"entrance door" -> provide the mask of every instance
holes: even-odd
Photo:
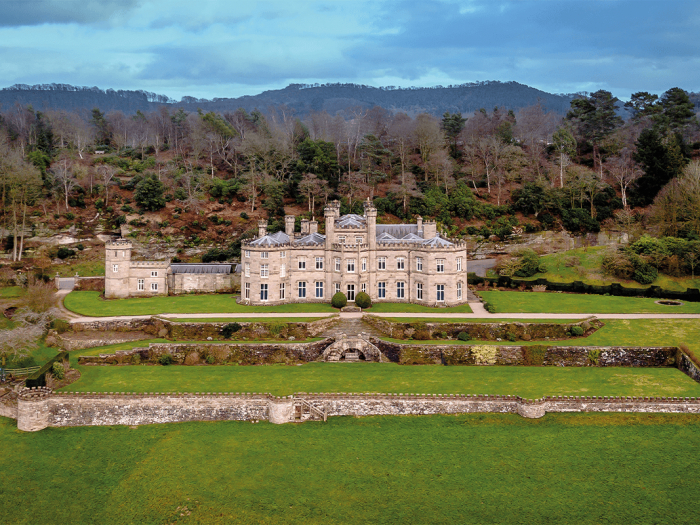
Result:
[[[350,301],[354,301],[355,299],[355,285],[353,284],[348,284],[347,287],[347,300]]]

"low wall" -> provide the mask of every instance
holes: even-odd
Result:
[[[194,365],[207,363],[211,364],[234,363],[245,365],[253,365],[279,363],[295,364],[317,361],[322,355],[324,350],[335,341],[332,337],[320,341],[305,343],[270,343],[266,344],[252,343],[245,344],[225,343],[210,344],[202,343],[191,344],[179,343],[152,343],[147,347],[142,347],[93,356],[78,356],[78,364],[83,365],[116,365],[142,363],[158,363],[161,356],[170,355],[174,364],[183,364]]]
[[[700,368],[692,362],[690,358],[685,354],[681,354],[678,363],[678,368],[687,375],[693,379],[697,382],[700,382]]]
[[[605,412],[682,413],[700,414],[700,398],[582,397],[547,397],[535,400],[527,400],[516,396],[379,394],[299,394],[281,398],[266,394],[225,394],[217,393],[173,394],[139,394],[54,393],[47,389],[20,391],[17,410],[18,428],[25,431],[35,431],[51,427],[110,425],[137,425],[174,422],[239,420],[243,421],[268,420],[274,423],[302,422],[322,413],[324,421],[327,416],[356,416],[453,414],[470,413],[516,413],[527,418],[539,418],[550,412]]]
[[[191,293],[231,293],[234,288],[234,274],[193,274],[182,273],[178,274],[171,274],[169,277],[169,295],[177,295]]]
[[[486,365],[527,365],[535,364],[545,366],[593,366],[672,367],[677,366],[678,349],[674,347],[585,347],[571,346],[467,345],[423,345],[419,343],[405,344],[392,343],[376,338],[370,340],[390,361],[402,364]]]
[[[0,398],[0,416],[12,418],[17,420],[17,396],[10,394],[4,396]]]
[[[506,340],[510,334],[521,340],[567,339],[571,337],[568,333],[573,326],[580,326],[588,335],[603,324],[594,318],[564,324],[550,323],[507,322],[487,323],[472,323],[468,322],[456,323],[413,322],[407,323],[394,322],[372,315],[365,315],[363,320],[377,329],[391,337],[399,339],[409,339],[419,331],[425,331],[431,338],[437,333],[444,333],[447,337],[456,338],[460,332],[465,332],[474,340]],[[441,334],[440,339],[446,338]]]
[[[100,276],[98,277],[79,277],[75,280],[75,284],[74,291],[97,291],[102,292],[105,288],[105,276]]]

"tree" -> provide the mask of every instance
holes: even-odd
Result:
[[[113,178],[118,170],[113,166],[103,163],[98,166],[97,170],[104,187],[105,193],[105,207],[107,207],[109,199],[109,186]]]
[[[314,173],[305,173],[298,185],[299,192],[306,196],[308,203],[308,212],[313,213],[315,209],[315,198],[322,194],[323,186],[328,186],[328,182],[318,178]]]
[[[630,186],[634,184],[642,175],[642,171],[633,160],[631,152],[628,148],[624,148],[619,156],[608,158],[605,163],[605,169],[617,183],[620,188],[622,203],[624,208],[628,208],[627,197],[627,192]]]
[[[570,158],[575,154],[576,148],[576,141],[569,129],[562,127],[557,130],[552,136],[552,141],[559,157],[558,159],[558,163],[560,167],[560,188],[564,188],[564,176],[565,168],[571,163]]]
[[[691,235],[700,237],[700,161],[694,160],[684,170],[681,176],[673,179],[660,191],[654,201],[651,213],[652,218],[660,227],[662,233],[675,237],[681,234],[685,236]]]
[[[454,158],[458,158],[457,139],[463,129],[464,129],[467,119],[463,117],[461,113],[450,114],[449,112],[445,112],[442,119],[442,128],[446,137],[450,143],[450,155]]]
[[[104,113],[97,108],[92,109],[92,115],[91,122],[95,129],[95,139],[98,144],[103,145],[110,145],[112,136],[111,132]]]
[[[14,328],[5,330],[0,330],[0,363],[3,369],[6,365],[8,358],[16,362],[17,361],[28,356],[30,351],[38,347],[38,340],[44,334],[52,320],[57,317],[58,313],[57,309],[53,308],[41,313],[34,312],[26,308],[17,311],[13,318]]]
[[[69,198],[77,185],[77,181],[73,172],[71,164],[69,166],[67,159],[64,158],[55,165],[51,172],[53,176],[55,184],[59,191],[64,196],[66,210],[69,210]]]
[[[26,226],[26,219],[28,207],[32,205],[41,192],[42,182],[40,173],[34,166],[23,159],[20,150],[6,150],[0,153],[0,179],[2,179],[3,195],[3,213],[10,212],[10,229],[13,235],[12,260],[17,261],[22,260],[23,245]]]
[[[657,95],[646,92],[638,92],[631,95],[631,100],[625,103],[625,107],[631,109],[633,113],[633,120],[639,120],[648,117],[652,117],[656,115],[660,112],[661,108],[657,103],[658,99]]]
[[[416,124],[414,130],[415,141],[417,144],[421,157],[422,162],[426,165],[432,153],[441,147],[444,142],[443,137],[438,120],[434,117],[423,112],[416,117]],[[427,172],[426,174],[426,182],[427,180]]]
[[[150,211],[156,211],[165,207],[164,188],[164,184],[157,179],[155,175],[145,177],[136,185],[134,193],[134,199],[137,204],[144,209]]]
[[[694,109],[694,105],[690,100],[688,94],[680,88],[676,87],[670,89],[663,94],[659,101],[659,104],[663,111],[656,117],[662,128],[674,133],[682,131],[685,127],[694,122],[697,122]]]
[[[635,194],[637,202],[641,205],[647,205],[651,203],[662,187],[672,179],[680,174],[683,168],[687,164],[682,137],[676,134],[665,138],[655,129],[651,128],[642,131],[636,143],[637,151],[633,155],[633,159],[641,165],[644,173],[638,180]]]

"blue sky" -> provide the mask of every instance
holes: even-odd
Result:
[[[696,0],[525,0],[521,1],[475,0],[273,0],[263,1],[245,0],[0,0],[0,87],[16,84],[61,83],[119,89],[141,89],[179,98],[185,95],[208,98],[252,95],[292,83],[350,82],[378,86],[434,86],[486,80],[516,81],[550,92],[565,93],[606,89],[625,100],[636,90],[660,93],[676,85],[690,91],[700,91],[700,3]]]

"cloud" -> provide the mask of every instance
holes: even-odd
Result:
[[[59,24],[72,23],[85,24],[106,21],[115,15],[127,12],[136,7],[142,0],[2,0],[0,22],[0,26],[10,27],[15,26],[29,26],[45,24]]]

